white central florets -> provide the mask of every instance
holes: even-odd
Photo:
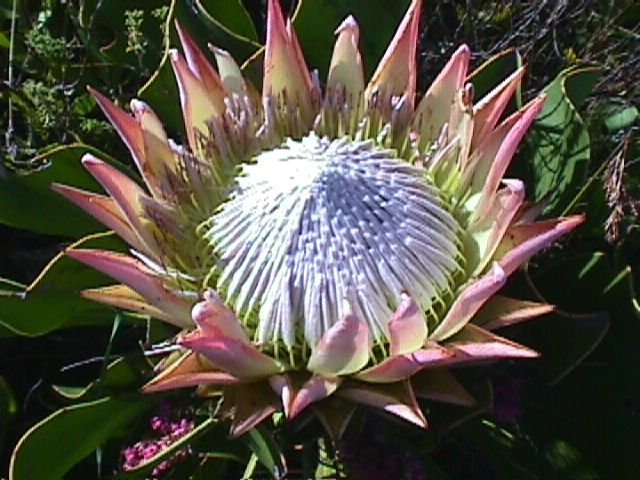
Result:
[[[394,157],[394,151],[377,148],[373,142],[355,142],[347,139],[331,140],[311,134],[300,141],[289,140],[281,147],[258,154],[254,163],[245,165],[227,201],[212,218],[207,236],[218,257],[218,287],[235,310],[249,319],[257,313],[256,341],[263,343],[282,341],[290,348],[303,338],[312,346],[319,341],[323,333],[345,315],[344,299],[349,299],[350,308],[366,322],[376,341],[388,339],[387,325],[403,291],[409,293],[426,311],[451,284],[453,272],[458,268],[458,223],[448,211],[436,188],[429,185],[421,171]]]

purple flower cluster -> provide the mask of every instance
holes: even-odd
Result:
[[[124,449],[122,453],[124,460],[122,467],[123,471],[130,471],[147,462],[184,436],[192,430],[194,426],[192,421],[182,418],[175,421],[165,414],[152,417],[150,421],[151,433],[150,438],[138,442]],[[168,472],[173,466],[187,458],[188,453],[187,449],[182,449],[156,466],[152,473],[152,478],[157,478]]]

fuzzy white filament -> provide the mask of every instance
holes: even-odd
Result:
[[[245,165],[228,200],[214,217],[207,235],[219,258],[220,275],[217,283],[237,312],[258,312],[257,340],[261,342],[282,341],[291,348],[300,332],[312,346],[318,342],[325,331],[344,316],[343,299],[351,296],[354,311],[367,323],[375,339],[388,338],[387,324],[404,290],[426,310],[450,284],[452,274],[458,267],[458,223],[446,210],[436,190],[427,184],[420,171],[403,161],[394,158],[393,151],[377,149],[372,142],[354,142],[344,139],[332,141],[312,134],[299,141],[289,140],[284,146],[258,154],[255,163]]]

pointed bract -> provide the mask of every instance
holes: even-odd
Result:
[[[268,0],[267,33],[265,51],[263,89],[262,93],[263,99],[272,96],[278,98],[285,92],[288,101],[296,103],[300,108],[303,120],[309,124],[312,120],[313,114],[311,102],[312,82],[307,66],[301,53],[295,33],[292,27],[287,28],[278,0]]]
[[[428,342],[425,348],[404,355],[400,355],[388,358],[379,363],[356,374],[354,378],[371,383],[389,383],[407,379],[424,368],[430,367],[443,366],[454,360],[454,354],[448,350],[432,342]]]
[[[489,332],[476,325],[469,323],[457,334],[448,342],[448,347],[455,351],[460,360],[464,363],[483,362],[483,361],[510,358],[533,358],[539,356],[537,352],[531,349]]]
[[[415,113],[413,127],[419,134],[419,148],[423,150],[437,140],[444,125],[450,122],[452,109],[457,107],[456,103],[458,93],[463,87],[467,73],[471,52],[466,44],[458,48],[442,71],[436,78],[418,105]]]
[[[459,294],[443,320],[436,328],[430,336],[430,340],[437,341],[446,339],[462,329],[470,321],[473,316],[487,300],[491,297],[505,284],[507,276],[502,267],[498,264],[494,264],[490,272],[468,284]]]
[[[91,87],[87,87],[88,91],[94,98],[109,121],[114,127],[123,141],[127,146],[140,172],[142,173],[144,160],[144,142],[141,129],[138,123],[133,117],[117,106],[109,99]]]
[[[363,368],[369,361],[370,340],[368,326],[354,314],[350,313],[326,331],[318,344],[314,349],[307,363],[307,368],[310,372],[329,377],[352,374]]]
[[[223,83],[220,77],[196,43],[188,33],[187,33],[176,20],[175,25],[189,70],[198,78],[206,91],[208,91],[216,103],[224,100],[224,92]]]
[[[113,231],[133,248],[142,251],[146,248],[138,236],[134,231],[119,207],[112,198],[60,184],[54,183],[51,188],[81,208]]]
[[[532,318],[550,313],[556,308],[553,305],[542,303],[509,298],[499,295],[494,295],[481,309],[473,319],[473,322],[486,330],[492,330],[513,325]]]
[[[82,290],[81,295],[85,298],[100,303],[124,310],[129,310],[153,317],[180,328],[189,328],[193,326],[192,322],[185,318],[177,317],[166,312],[157,307],[126,285],[113,285],[111,286]]]
[[[550,245],[560,237],[565,235],[582,223],[585,217],[581,214],[569,217],[533,223],[512,225],[507,231],[494,256],[495,260],[499,262],[507,275],[512,273],[537,253]]]
[[[359,28],[354,18],[349,15],[336,30],[337,37],[329,69],[327,84],[327,89],[333,89],[344,88],[346,99],[352,106],[356,105],[364,91],[364,77],[361,57],[358,48]]]
[[[214,365],[221,370],[229,373],[233,376],[248,381],[267,377],[281,372],[281,368],[277,361],[261,352],[251,343],[220,335],[208,336],[196,331],[178,340],[181,346],[202,354]]]
[[[144,217],[144,209],[139,199],[146,195],[141,187],[124,174],[115,168],[91,155],[87,154],[82,157],[82,164],[110,195],[117,204],[133,229],[145,247],[142,251],[155,259],[159,257],[160,249],[152,233],[152,225]]]
[[[209,132],[208,122],[218,116],[224,113],[226,108],[224,102],[224,92],[208,91],[204,85],[189,68],[183,57],[175,50],[170,50],[170,57],[171,62],[179,88],[182,110],[190,148],[192,152],[200,152],[201,146],[199,135],[207,136]]]
[[[406,381],[396,383],[383,385],[376,385],[375,388],[370,387],[363,383],[353,384],[342,388],[336,393],[342,397],[357,403],[374,407],[401,418],[420,427],[427,428],[427,421],[418,405],[410,383]]]
[[[477,207],[477,211],[482,212],[488,205],[507,169],[525,134],[540,112],[544,104],[545,97],[541,96],[531,102],[523,111],[522,115],[509,131],[500,145],[493,161],[487,177],[483,183],[482,192]]]
[[[240,382],[239,378],[234,377],[228,373],[212,369],[200,355],[192,352],[188,352],[182,354],[179,358],[167,367],[166,367],[154,378],[142,387],[142,391],[148,393],[159,392],[181,388],[186,388],[204,385],[233,385]]]
[[[524,74],[524,67],[520,67],[513,73],[493,89],[478,102],[473,108],[474,121],[479,127],[474,130],[472,148],[476,148],[494,128],[519,85]]]
[[[226,50],[211,46],[210,47],[215,56],[221,80],[224,87],[229,94],[243,95],[247,93],[245,81],[241,71],[239,67],[231,55]]]
[[[76,249],[66,251],[66,255],[87,265],[125,284],[141,295],[150,303],[156,306],[174,318],[174,325],[187,325],[191,324],[189,312],[193,303],[188,299],[181,296],[165,286],[161,278],[140,261],[129,256],[109,251]]]
[[[305,408],[313,403],[317,402],[326,398],[333,394],[338,388],[343,379],[336,377],[329,378],[315,375],[308,379],[297,392],[291,404],[288,414],[288,418],[293,419],[302,412]]]
[[[412,352],[422,348],[427,337],[428,332],[426,320],[420,308],[414,300],[406,294],[402,294],[402,302],[390,320],[388,325],[390,337],[390,356],[394,356]]]
[[[409,102],[413,105],[416,89],[417,75],[417,58],[416,60],[419,26],[422,0],[412,0],[410,6],[368,85],[365,92],[365,99],[370,99],[375,92],[383,90],[387,99],[396,96],[406,95]]]

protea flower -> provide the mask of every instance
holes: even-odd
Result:
[[[582,221],[580,216],[535,222],[539,208],[526,203],[522,181],[502,178],[525,132],[539,113],[545,99],[540,96],[506,119],[500,119],[524,72],[521,67],[476,103],[468,79],[469,47],[462,45],[418,102],[416,92],[416,49],[421,1],[414,0],[372,78],[365,84],[358,46],[359,28],[351,16],[340,25],[325,87],[309,71],[291,23],[285,20],[277,0],[269,0],[262,94],[257,93],[227,52],[213,48],[217,71],[188,35],[178,27],[183,53],[171,51],[189,145],[177,146],[165,133],[158,118],[143,101],[131,101],[132,117],[96,91],[93,95],[130,150],[148,190],[90,154],[82,162],[108,193],[108,197],[59,185],[55,189],[105,224],[131,246],[131,255],[92,250],[70,250],[68,255],[115,278],[122,284],[83,292],[86,297],[120,308],[141,312],[184,329],[175,339],[181,349],[162,362],[156,377],[144,387],[147,392],[198,386],[201,393],[222,392],[225,405],[233,414],[232,434],[240,435],[280,408],[292,419],[309,406],[332,433],[341,434],[357,403],[377,407],[424,427],[428,426],[416,396],[466,405],[474,401],[448,370],[453,365],[538,355],[535,351],[492,333],[494,329],[548,312],[552,306],[498,296],[510,273]]]

